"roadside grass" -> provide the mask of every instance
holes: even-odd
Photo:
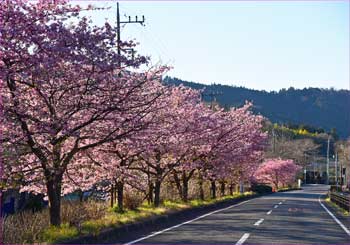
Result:
[[[58,227],[51,226],[45,230],[44,230],[40,236],[40,240],[44,241],[47,243],[54,243],[56,242],[65,240],[78,235],[79,233],[77,228],[75,227],[69,226],[68,222]]]
[[[330,200],[330,197],[327,197],[325,200],[327,204],[328,204],[332,207],[339,213],[345,216],[350,217],[350,212],[344,209],[336,204]]]
[[[194,199],[196,200],[190,200],[186,203],[179,201],[175,201],[165,200],[160,207],[155,207],[144,202],[141,206],[134,210],[130,210],[126,209],[123,213],[114,212],[117,209],[109,208],[104,216],[100,218],[86,221],[82,223],[80,227],[71,226],[67,223],[63,224],[59,227],[50,227],[44,230],[40,236],[40,242],[51,243],[57,243],[66,241],[70,239],[76,238],[81,235],[98,235],[103,229],[120,227],[120,226],[144,220],[148,218],[186,209],[197,207],[206,206],[223,201],[238,199],[244,197],[253,195],[255,193],[249,192],[243,193],[236,193],[232,195],[225,196],[214,199],[204,200]]]

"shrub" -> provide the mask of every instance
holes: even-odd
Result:
[[[143,197],[142,199],[141,195],[136,194],[126,193],[124,197],[124,202],[125,208],[126,208],[130,210],[136,210],[143,202]]]
[[[23,209],[26,210],[30,210],[34,212],[40,211],[44,209],[45,207],[45,205],[43,199],[43,195],[34,195],[30,193],[29,196],[28,200],[26,202]]]
[[[94,220],[99,218],[105,215],[107,210],[107,207],[105,203],[93,201],[79,202],[80,201],[69,202],[71,201],[66,201],[62,203],[62,211],[61,213],[62,223],[68,223],[69,225],[77,228],[78,232],[80,232],[82,227],[82,223],[85,221],[90,220]]]
[[[272,193],[272,187],[267,185],[261,184],[255,184],[251,186],[251,191],[261,194],[268,193]]]
[[[44,209],[43,211],[35,212],[29,211],[25,211],[11,215],[7,216],[2,220],[3,224],[3,241],[5,244],[28,243],[33,243],[39,239],[41,233],[45,228],[49,227],[49,218],[48,209]]]
[[[64,200],[62,202],[61,216],[62,220],[62,232],[59,228],[54,228],[50,227],[49,216],[49,211],[46,207],[42,211],[34,212],[28,210],[5,217],[2,221],[3,223],[3,238],[5,244],[34,243],[43,240],[47,240],[54,241],[59,238],[63,239],[74,235],[81,232],[82,223],[88,220],[96,220],[104,216],[107,212],[107,204],[102,202],[90,201],[84,202],[74,201],[72,202]]]
[[[330,191],[333,192],[342,192],[342,187],[341,186],[331,185],[330,187]]]

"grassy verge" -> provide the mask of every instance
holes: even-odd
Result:
[[[328,196],[325,200],[328,205],[332,207],[339,213],[344,216],[349,217],[350,217],[350,213],[346,210],[340,207],[336,204],[331,201],[329,197]]]
[[[83,222],[79,227],[71,226],[67,223],[63,224],[59,228],[55,227],[49,227],[42,232],[39,242],[52,243],[57,243],[78,237],[78,236],[91,234],[96,235],[104,229],[119,227],[123,225],[144,220],[159,215],[167,214],[167,213],[198,207],[206,206],[223,201],[232,200],[253,195],[252,191],[243,193],[231,195],[209,200],[191,200],[186,203],[178,201],[171,201],[167,200],[159,207],[154,207],[145,203],[143,204],[135,210],[126,210],[122,213],[115,212],[111,207],[104,216],[98,219],[90,220]]]

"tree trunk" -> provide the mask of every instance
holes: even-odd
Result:
[[[199,196],[200,200],[204,200],[204,196],[203,181],[203,177],[201,173],[200,172],[199,170],[198,182],[199,188]]]
[[[187,177],[185,172],[183,172],[182,177],[183,186],[182,187],[182,201],[187,202],[188,200],[188,181],[189,179]]]
[[[243,181],[240,181],[239,183],[239,187],[240,193],[243,193],[244,192],[244,188]]]
[[[212,180],[211,183],[211,198],[214,199],[216,198],[216,185],[215,180]]]
[[[118,181],[116,186],[117,192],[118,209],[118,212],[122,212],[124,211],[123,206],[123,197],[124,183],[122,181]]]
[[[54,226],[60,226],[61,222],[60,209],[61,211],[61,178],[57,176],[56,176],[49,180],[47,182],[47,188],[49,203],[50,224]]]
[[[276,175],[276,182],[275,180],[276,191],[277,193],[279,186],[279,179],[277,173]]]
[[[114,200],[114,203],[117,204],[117,186],[115,183],[113,190],[114,195],[113,193]]]
[[[149,184],[148,197],[148,204],[154,203],[153,202],[153,196],[154,186],[152,182]]]
[[[176,172],[174,171],[173,175],[174,177],[175,184],[178,191],[179,196],[182,200],[183,195],[181,185],[180,181],[181,182]]]
[[[220,188],[221,192],[221,196],[225,196],[225,182],[223,181],[222,180]]]
[[[160,195],[161,181],[157,179],[155,183],[154,194],[155,195],[154,198],[154,205],[155,207],[159,207],[160,203]]]
[[[164,170],[161,169],[160,162],[160,158],[157,154],[157,162],[156,173],[156,177],[154,189],[154,205],[155,207],[159,207],[160,203],[160,195],[161,187],[162,175]]]
[[[82,203],[84,199],[84,192],[82,190],[78,190],[79,199],[80,203]]]
[[[110,201],[111,208],[113,208],[114,204],[114,198],[115,200],[114,195],[114,187],[115,186],[111,185],[110,196],[111,194]]]
[[[229,186],[229,190],[231,197],[233,194],[233,185],[231,182]]]

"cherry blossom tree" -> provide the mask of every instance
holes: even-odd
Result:
[[[186,127],[186,140],[181,141],[181,143],[186,150],[187,148],[187,156],[181,160],[179,165],[174,168],[172,173],[179,195],[184,202],[188,202],[188,187],[190,179],[194,176],[196,170],[200,169],[207,156],[210,151],[210,146],[208,145],[209,139],[213,137],[217,126],[215,120],[215,112],[209,108],[203,103],[198,103],[192,108],[186,111],[185,118],[181,121]]]
[[[268,159],[262,163],[254,174],[253,178],[255,182],[263,183],[272,185],[277,191],[281,186],[285,186],[294,182],[296,177],[297,172],[302,168],[295,164],[293,160],[284,160],[279,158],[277,159]]]
[[[134,188],[145,189],[146,179],[149,198],[154,200],[155,207],[160,204],[160,191],[163,180],[172,174],[182,200],[188,201],[188,182],[198,170],[200,189],[205,178],[212,182],[212,197],[216,196],[216,181],[220,180],[224,191],[226,182],[247,180],[257,168],[261,158],[266,136],[262,131],[263,118],[250,112],[251,104],[225,111],[217,107],[209,107],[201,102],[200,91],[182,87],[166,87],[160,82],[166,66],[141,71],[140,66],[148,61],[143,55],[129,59],[126,53],[117,54],[117,44],[122,51],[135,46],[133,42],[117,42],[117,30],[107,23],[103,26],[93,26],[90,19],[79,16],[82,9],[78,6],[71,6],[65,0],[48,1],[9,0],[0,2],[0,62],[1,112],[0,124],[2,149],[1,160],[4,164],[4,173],[0,180],[8,186],[20,186],[22,191],[46,194],[49,201],[51,225],[60,225],[61,195],[78,190],[84,191],[100,184],[107,187],[111,195],[111,205],[117,196],[119,210],[123,211],[123,192],[126,184]],[[93,6],[85,10],[94,11]]]
[[[117,30],[107,23],[103,27],[92,26],[90,19],[79,17],[81,7],[68,5],[65,1],[39,1],[34,3],[24,0],[10,0],[0,2],[0,79],[2,103],[1,109],[4,116],[1,120],[2,140],[3,147],[14,154],[6,159],[4,168],[5,172],[5,179],[18,175],[24,185],[21,191],[30,191],[48,194],[51,224],[60,225],[60,206],[62,193],[73,191],[74,186],[66,184],[76,180],[69,175],[77,169],[82,169],[79,174],[88,180],[94,177],[86,169],[91,168],[91,160],[83,154],[88,150],[111,141],[117,141],[145,128],[144,117],[151,112],[150,107],[162,93],[163,88],[160,81],[164,68],[135,73],[127,71],[126,67],[137,67],[147,61],[144,57],[138,56],[131,60],[125,55],[117,55],[116,44],[122,49],[133,47],[135,43],[129,42],[116,43]],[[67,25],[67,19],[78,20]],[[121,69],[116,69],[119,63],[123,65]]]
[[[204,170],[206,173],[207,177],[211,182],[211,188],[212,198],[216,198],[216,180],[221,181],[223,193],[225,188],[224,185],[227,180],[230,182],[234,177],[240,180],[246,179],[255,167],[260,161],[266,140],[266,135],[262,130],[263,117],[258,115],[253,115],[250,110],[252,104],[248,103],[240,108],[233,108],[229,111],[222,110],[217,112],[216,129],[216,133],[211,133],[211,137],[208,138],[211,150],[208,152],[206,161],[204,161]],[[239,174],[235,176],[234,173],[238,173]]]
[[[139,163],[131,168],[141,171],[146,174],[151,180],[150,192],[154,192],[154,205],[159,207],[160,201],[160,195],[161,185],[163,181],[171,172],[191,155],[191,149],[190,144],[193,143],[192,133],[195,127],[200,125],[191,121],[194,114],[198,113],[196,106],[201,106],[199,92],[191,89],[180,86],[169,88],[170,94],[163,100],[157,101],[167,106],[161,106],[163,109],[158,110],[152,117],[156,119],[156,123],[151,125],[148,129],[148,133],[145,137],[143,146],[145,150],[139,155]]]
[[[117,201],[119,213],[124,211],[123,203],[124,189],[125,184],[127,184],[134,188],[141,190],[145,189],[142,182],[139,177],[143,177],[130,168],[138,158],[144,149],[140,146],[140,142],[142,139],[143,131],[139,131],[121,140],[109,142],[95,148],[87,153],[89,159],[99,167],[97,171],[94,175],[99,177],[89,182],[97,184],[102,183],[105,188],[108,183],[108,188],[103,190],[110,192],[111,207],[114,207],[115,198]]]

